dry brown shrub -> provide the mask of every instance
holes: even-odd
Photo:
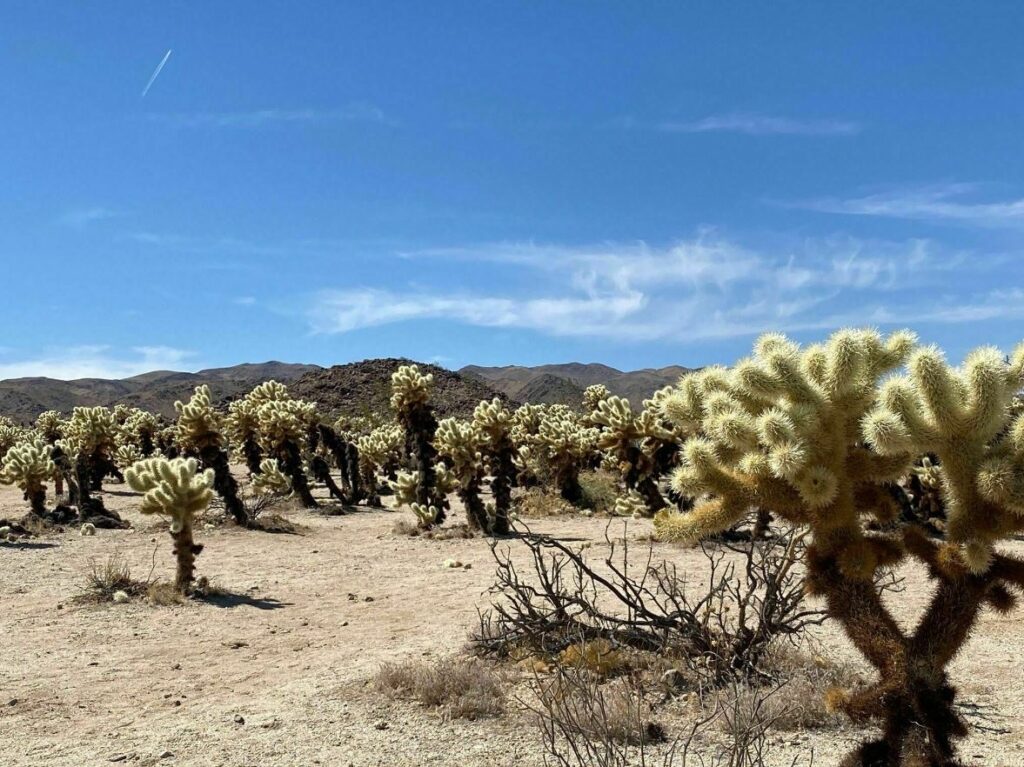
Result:
[[[616,499],[623,493],[617,475],[601,470],[580,472],[579,482],[582,493],[580,506],[599,514],[610,513],[615,505]]]
[[[521,518],[542,518],[569,515],[579,511],[562,499],[558,493],[541,487],[533,487],[527,489],[515,499],[514,506],[516,515]]]
[[[416,700],[426,707],[440,709],[446,718],[460,718],[474,720],[483,717],[500,716],[505,710],[505,695],[499,680],[487,665],[475,659],[448,658],[433,663],[416,661],[382,665],[373,681],[375,688],[393,698]]]
[[[154,606],[171,606],[181,604],[185,602],[185,596],[175,589],[172,583],[164,581],[158,581],[150,584],[146,590],[146,597],[149,603]]]

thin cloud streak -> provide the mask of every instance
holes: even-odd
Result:
[[[976,184],[955,183],[897,190],[849,198],[830,198],[780,203],[787,207],[834,214],[952,222],[990,227],[1014,227],[1024,225],[1024,198],[993,202],[976,202],[964,200],[965,196],[980,189]]]
[[[795,136],[848,136],[860,133],[863,128],[859,123],[845,120],[829,119],[806,119],[744,113],[733,113],[708,116],[694,121],[661,121],[654,126],[658,131],[670,133],[736,133],[754,136],[786,135]]]
[[[195,129],[208,128],[233,129],[252,129],[274,126],[356,122],[369,123],[395,127],[398,123],[373,104],[355,103],[336,109],[316,109],[312,108],[292,109],[272,108],[241,112],[179,113],[151,113],[146,117],[153,121],[168,123],[177,127]]]

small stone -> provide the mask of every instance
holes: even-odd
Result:
[[[364,602],[375,602],[374,597],[370,596],[368,596],[363,599]]]
[[[121,762],[127,760],[127,754],[116,754],[108,758],[108,762]]]
[[[180,663],[176,663],[170,668],[173,670],[181,670],[181,665]]]
[[[11,699],[7,701],[7,706],[14,706],[19,702],[17,698],[11,698]]]
[[[228,642],[224,642],[223,645],[231,649],[238,649],[243,648],[248,646],[247,642],[239,640],[235,640]]]
[[[245,725],[245,720],[243,716],[239,714],[236,714],[233,721],[237,724],[241,725]]]
[[[159,756],[160,759],[165,759],[170,758],[174,756],[173,752],[169,750],[164,750],[166,751],[161,752]]]
[[[447,568],[460,568],[463,566],[461,562],[455,559],[448,559],[444,561],[443,566]]]
[[[378,722],[374,725],[375,729],[380,730],[386,730],[390,728],[388,722],[382,720]]]
[[[462,566],[464,570],[468,570],[472,569],[472,563],[466,563]]]

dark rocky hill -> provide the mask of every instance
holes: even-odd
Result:
[[[369,360],[315,370],[304,375],[288,386],[294,396],[316,402],[325,413],[333,416],[342,415],[363,416],[390,411],[390,376],[399,366],[414,363],[406,359],[387,358]],[[484,381],[430,364],[417,363],[422,371],[434,374],[433,406],[438,417],[454,416],[467,417],[481,400],[498,397],[513,404],[518,402]]]

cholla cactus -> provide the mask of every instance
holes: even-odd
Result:
[[[237,524],[244,527],[251,527],[252,520],[239,495],[237,482],[231,474],[226,446],[227,440],[223,432],[223,420],[212,404],[211,390],[204,384],[197,387],[187,404],[177,400],[174,406],[179,416],[176,426],[177,443],[184,455],[197,458],[203,467],[214,471],[214,487],[224,503],[225,509]]]
[[[324,449],[333,457],[341,479],[341,496],[345,502],[354,505],[363,500],[365,496],[362,486],[360,471],[359,450],[354,441],[341,435],[333,428],[321,422],[318,426],[320,442]]]
[[[0,472],[0,483],[17,485],[30,503],[31,513],[41,517],[46,511],[45,504],[46,494],[45,483],[54,475],[56,468],[51,458],[51,446],[41,439],[36,439],[19,443],[14,446],[5,454]]]
[[[82,502],[91,501],[88,497],[89,490],[101,490],[104,476],[111,475],[123,481],[123,476],[112,460],[117,443],[119,427],[110,410],[104,407],[76,407],[64,430],[64,436],[58,443],[67,455],[74,460]]]
[[[177,565],[175,587],[180,593],[188,593],[194,577],[194,560],[204,547],[193,542],[193,516],[207,508],[212,498],[213,470],[209,469],[199,473],[197,461],[193,458],[168,460],[161,458],[151,458],[138,462],[126,471],[128,485],[138,492],[144,493],[140,509],[142,514],[158,514],[169,518]]]
[[[309,483],[303,470],[302,453],[309,431],[310,424],[317,421],[315,404],[303,401],[290,399],[269,399],[258,407],[257,414],[261,447],[265,454],[276,459],[282,469],[289,477],[294,491],[307,509],[320,506],[310,492]]]
[[[49,444],[54,444],[63,436],[64,426],[64,422],[59,411],[49,410],[40,414],[35,421],[35,430],[40,437]]]
[[[0,461],[6,455],[7,451],[20,442],[24,440],[26,434],[25,430],[20,427],[16,426],[8,419],[4,418],[0,418]]]
[[[609,399],[612,395],[608,389],[604,384],[595,384],[585,388],[583,395],[583,409],[584,415],[588,418],[598,410],[602,403]]]
[[[447,417],[438,423],[434,443],[440,454],[451,460],[451,470],[458,483],[458,494],[464,505],[470,526],[485,533],[490,532],[491,523],[484,505],[480,497],[480,489],[484,472],[484,458],[482,450],[485,437],[481,430],[473,423]]]
[[[582,500],[582,489],[579,484],[579,472],[592,456],[596,447],[597,430],[584,425],[576,414],[564,406],[550,406],[544,410],[532,448],[535,454],[550,468],[555,483],[564,499],[575,504]]]
[[[444,499],[435,487],[435,465],[437,453],[433,443],[437,423],[429,402],[429,394],[433,381],[432,374],[422,374],[417,365],[400,366],[392,376],[392,388],[391,405],[405,433],[406,451],[411,456],[420,481],[415,500],[422,509],[436,509],[433,523],[440,524],[445,520]]]
[[[659,445],[673,439],[674,434],[664,426],[655,407],[646,407],[638,416],[634,413],[628,401],[624,398],[611,396],[602,400],[590,417],[591,423],[603,428],[598,439],[598,446],[611,457],[627,488],[638,492],[644,497],[649,516],[667,506],[657,486],[657,466],[653,457]]]
[[[485,437],[484,448],[492,477],[491,485],[495,503],[491,532],[497,535],[507,535],[509,531],[509,516],[511,512],[511,491],[515,482],[516,468],[515,460],[517,453],[512,434],[514,426],[514,416],[497,397],[489,402],[482,402],[475,408],[473,416],[473,425]]]
[[[250,395],[232,402],[228,405],[228,414],[224,423],[226,432],[233,444],[241,451],[250,474],[254,476],[259,473],[262,454],[258,439],[258,412],[259,403]]]
[[[825,596],[831,616],[842,624],[856,646],[879,671],[880,682],[863,691],[831,694],[830,703],[856,719],[883,718],[884,738],[862,746],[844,765],[954,765],[953,739],[967,732],[953,707],[955,694],[944,669],[966,639],[984,603],[1005,611],[1015,602],[1006,585],[1024,587],[1024,563],[992,552],[994,541],[1024,527],[1024,505],[1015,506],[1024,430],[1020,420],[1008,424],[1007,406],[1024,379],[1024,347],[1007,363],[992,349],[973,352],[961,370],[949,369],[937,349],[916,349],[913,335],[904,331],[882,339],[875,331],[842,331],[823,344],[802,349],[779,334],[759,339],[754,356],[731,369],[713,368],[685,377],[664,406],[674,423],[695,433],[682,445],[682,464],[672,478],[678,491],[701,498],[693,512],[664,526],[684,540],[696,540],[731,527],[754,506],[769,509],[790,523],[809,528],[814,540],[808,551],[809,588]],[[909,469],[915,455],[937,454],[949,518],[949,543],[933,544],[915,527],[906,527],[901,536],[872,534],[867,522],[891,520],[897,510],[886,487]],[[878,569],[894,565],[909,554],[923,561],[938,587],[914,634],[905,634],[883,604],[874,579]],[[881,380],[909,358],[908,374]]]
[[[618,497],[615,502],[613,508],[613,514],[619,516],[638,518],[646,516],[649,514],[648,506],[643,496],[634,490],[630,490]]]
[[[291,395],[288,391],[287,386],[274,380],[270,380],[256,386],[245,398],[249,400],[257,407],[271,401],[282,401],[291,399]]]
[[[359,437],[355,444],[361,483],[364,489],[368,505],[380,507],[381,501],[378,492],[377,472],[383,472],[390,482],[397,479],[397,471],[404,443],[404,432],[400,425],[394,424],[387,424],[373,429],[370,433]]]
[[[144,457],[138,447],[131,443],[126,443],[118,446],[114,455],[114,461],[117,466],[123,470],[144,459]]]
[[[286,495],[292,493],[292,484],[290,478],[282,472],[276,459],[264,459],[261,463],[259,472],[253,475],[253,489],[257,495]]]
[[[133,408],[123,423],[121,429],[121,444],[129,443],[135,446],[143,457],[150,457],[154,453],[156,446],[156,435],[159,429],[158,419],[151,413],[141,409]]]

